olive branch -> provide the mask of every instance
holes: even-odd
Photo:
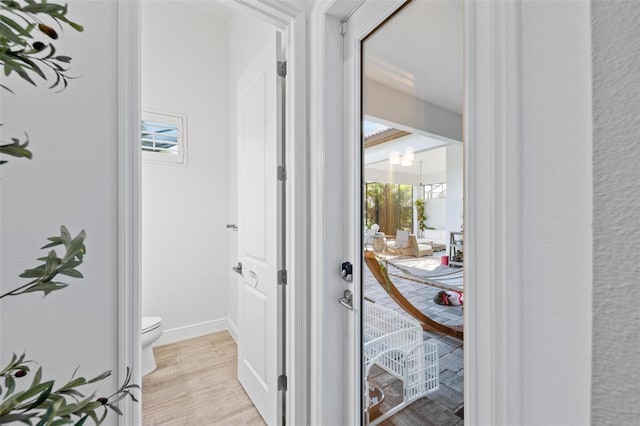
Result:
[[[131,370],[127,368],[126,376],[121,386],[110,395],[98,397],[93,393],[86,396],[83,389],[110,376],[111,370],[92,378],[76,377],[77,369],[68,382],[57,388],[53,380],[43,380],[42,366],[37,369],[29,384],[27,379],[35,362],[27,359],[25,354],[18,356],[14,353],[10,362],[0,373],[0,424],[19,422],[36,426],[83,425],[89,419],[99,426],[111,411],[123,415],[116,403],[127,397],[138,402],[133,392],[140,389],[139,385],[131,383]],[[68,73],[68,66],[72,57],[58,54],[54,43],[59,37],[57,28],[62,32],[64,24],[79,32],[83,31],[83,27],[67,18],[67,6],[42,0],[0,0],[0,64],[3,68],[5,77],[15,75],[35,86],[38,80],[48,81],[54,79],[49,89],[64,90],[72,77]],[[78,268],[83,262],[86,251],[84,229],[74,237],[65,226],[61,226],[59,235],[50,237],[42,249],[50,249],[46,255],[37,259],[40,263],[36,266],[23,272],[19,277],[31,280],[1,295],[0,299],[42,291],[44,297],[69,285],[61,280],[65,277],[84,278]],[[9,142],[0,141],[0,154],[21,158],[32,159],[33,153],[28,149],[29,139],[25,132],[24,139],[12,137]],[[14,92],[4,84],[0,83],[0,91]],[[60,255],[52,248],[62,246]],[[0,159],[0,166],[8,161]]]

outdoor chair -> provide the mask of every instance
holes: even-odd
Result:
[[[410,235],[408,238],[408,243],[406,247],[402,249],[402,254],[404,255],[416,257],[430,256],[433,255],[433,249],[431,245],[427,244],[419,244],[415,235]]]

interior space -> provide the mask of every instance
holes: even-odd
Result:
[[[253,422],[262,419],[237,378],[238,302],[238,285],[228,285],[238,279],[231,267],[238,263],[238,235],[249,228],[250,224],[239,231],[238,192],[248,190],[237,183],[248,172],[237,165],[248,161],[248,155],[238,160],[238,118],[239,80],[276,33],[274,28],[241,10],[230,8],[221,2],[142,2],[141,13],[141,93],[142,125],[141,234],[143,345],[142,420],[145,425],[167,424],[173,421],[202,422],[212,419],[222,423]],[[253,205],[245,208],[259,210],[262,206],[253,198]],[[156,333],[155,339],[145,345],[144,337]],[[260,192],[260,186],[254,183],[251,190]],[[179,60],[166,52],[179,52]],[[203,380],[211,384],[202,388]]]
[[[640,321],[637,306],[640,257],[640,167],[640,2],[628,0],[0,0],[0,292],[0,424],[208,425],[249,424],[280,426],[636,425],[640,416]]]
[[[463,2],[447,2],[412,2],[377,28],[362,41],[362,121],[364,269],[362,278],[363,312],[363,384],[367,407],[366,424],[409,425],[414,424],[459,425],[464,423],[464,299],[463,68]]]

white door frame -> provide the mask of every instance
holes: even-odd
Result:
[[[522,233],[521,173],[523,162],[520,146],[522,110],[521,105],[520,2],[465,0],[465,109],[464,113],[465,251],[465,424],[509,425],[522,423],[522,335],[521,331]],[[341,359],[346,345],[343,330],[353,320],[337,301],[346,285],[341,282],[338,268],[341,260],[351,260],[356,266],[360,253],[345,253],[341,212],[359,195],[351,176],[343,175],[341,159],[356,160],[342,132],[346,113],[357,117],[357,111],[343,111],[345,89],[357,86],[357,82],[347,85],[341,72],[343,62],[340,38],[340,22],[358,3],[344,0],[316,4],[312,13],[311,60],[311,242],[312,269],[311,368],[314,373],[311,385],[311,424],[357,424],[360,414],[358,360]],[[350,389],[343,386],[342,375],[356,376]],[[355,267],[354,282],[359,279],[361,271]]]
[[[288,66],[286,82],[286,151],[287,174],[286,233],[288,280],[286,288],[287,305],[286,310],[286,369],[288,380],[286,416],[290,424],[308,424],[309,342],[309,315],[307,290],[309,259],[308,237],[307,166],[306,42],[305,11],[291,4],[275,1],[257,1],[235,0],[225,5],[235,6],[282,31],[286,48]],[[140,216],[141,158],[139,144],[139,130],[141,103],[140,94],[140,0],[118,0],[118,154],[119,266],[119,295],[118,380],[122,381],[129,367],[133,367],[133,383],[141,384],[140,359],[141,278],[140,271],[141,229]],[[118,417],[121,426],[142,424],[141,405],[125,399],[120,404],[125,415]]]

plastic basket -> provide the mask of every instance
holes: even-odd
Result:
[[[369,373],[373,365],[377,365],[403,382],[403,402],[388,410],[368,424],[374,426],[383,421],[404,408],[412,402],[438,389],[439,385],[439,375],[437,346],[433,343],[423,340],[423,332],[419,323],[407,316],[376,304],[365,301],[364,330],[364,350],[365,376],[368,380]],[[369,382],[365,379],[365,399],[369,408]]]

